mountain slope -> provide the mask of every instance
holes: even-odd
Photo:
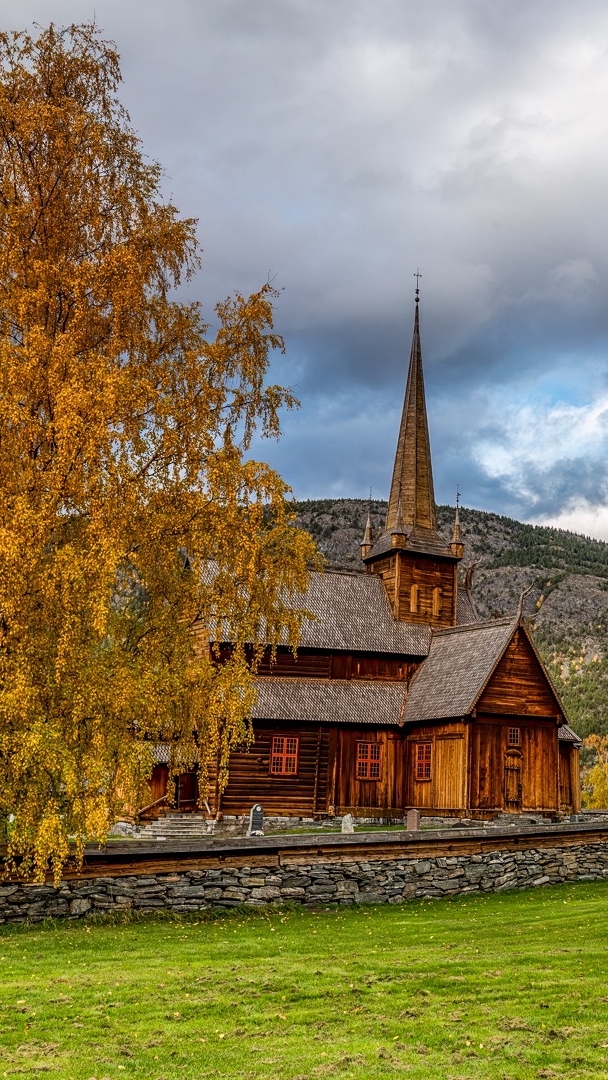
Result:
[[[473,596],[480,619],[516,613],[521,592],[531,584],[532,589],[525,603],[525,613],[530,619],[537,645],[562,697],[571,722],[580,735],[608,732],[608,544],[560,529],[528,525],[499,515],[461,508],[461,521],[465,552],[461,571],[475,563]],[[298,523],[312,533],[329,566],[363,570],[358,550],[369,507],[368,501],[352,499],[312,500],[295,504]],[[370,507],[375,538],[383,529],[387,503],[373,500]],[[449,539],[454,517],[454,508],[439,506],[438,529]]]

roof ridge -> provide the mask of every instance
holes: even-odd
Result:
[[[371,579],[373,576],[366,572],[365,569],[360,570],[358,569],[328,567],[322,570],[312,569],[307,572],[312,576],[315,575],[323,577],[332,576],[330,575],[338,576],[355,577]]]
[[[441,636],[487,628],[494,628],[515,626],[519,621],[517,617],[505,617],[493,620],[486,620],[438,629],[432,629],[433,636]]]
[[[283,675],[271,675],[255,673],[254,679],[266,682],[271,682],[275,684],[279,682],[299,683],[312,684],[360,686],[368,686],[376,689],[382,686],[401,686],[405,694],[406,684],[405,679],[381,679],[361,678],[341,679],[329,677],[298,675],[293,676]]]

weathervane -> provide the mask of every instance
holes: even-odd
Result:
[[[456,508],[459,509],[460,505],[460,503],[461,493],[459,489],[459,485],[457,483],[456,492]]]
[[[417,279],[416,280],[415,300],[417,304],[419,301],[419,295],[420,291],[419,286],[419,280],[422,276],[418,268],[417,269],[413,276]]]

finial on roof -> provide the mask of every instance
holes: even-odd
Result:
[[[373,545],[373,540],[371,516],[371,487],[370,489],[370,499],[364,535],[360,544],[361,558],[365,559]]]
[[[464,553],[464,545],[462,540],[462,536],[460,520],[460,500],[461,494],[457,485],[456,494],[456,503],[455,516],[450,546],[451,551],[459,558],[462,558]]]
[[[534,585],[532,584],[525,588],[522,592],[520,596],[517,615],[518,621],[521,621],[523,617],[523,613],[524,603],[525,599],[533,589]]]
[[[413,276],[415,277],[417,282],[415,292],[415,303],[418,304],[420,299],[419,295],[420,291],[419,286],[419,280],[422,276],[418,268],[417,269]]]

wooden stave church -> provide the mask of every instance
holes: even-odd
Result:
[[[208,795],[208,811],[214,817],[245,816],[254,802],[261,802],[266,813],[274,817],[325,818],[347,814],[366,819],[400,819],[413,807],[423,815],[487,819],[503,813],[567,814],[580,812],[579,750],[581,741],[568,725],[564,708],[522,616],[478,622],[469,589],[458,585],[458,567],[464,553],[457,507],[450,543],[438,534],[423,375],[417,290],[411,352],[385,527],[374,542],[369,516],[360,550],[365,573],[328,570],[311,573],[307,594],[297,599],[313,616],[304,622],[298,653],[280,646],[272,663],[269,654],[257,672],[257,700],[252,717],[254,743],[231,755],[227,788]],[[161,747],[151,782],[149,817],[161,812],[171,784],[175,784],[175,809],[187,812],[199,809],[196,772],[171,778]]]

